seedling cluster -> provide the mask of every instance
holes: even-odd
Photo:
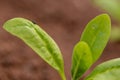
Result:
[[[111,31],[111,22],[109,16],[106,14],[102,14],[96,17],[87,24],[83,32],[79,42],[76,44],[73,50],[72,60],[71,71],[71,76],[72,76],[71,80],[79,80],[82,76],[98,59],[102,53],[109,39]],[[5,30],[12,34],[12,35],[16,36],[22,40],[30,47],[43,59],[60,74],[62,80],[66,80],[65,74],[64,71],[64,63],[63,58],[61,54],[61,52],[59,48],[53,39],[42,29],[36,24],[35,24],[28,20],[23,18],[14,18],[9,20],[3,25]],[[111,60],[110,60],[99,65],[83,80],[119,80],[120,78],[119,73],[120,75],[120,58],[115,59]]]

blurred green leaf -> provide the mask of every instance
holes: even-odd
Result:
[[[65,78],[64,69],[64,65],[62,56],[60,51],[58,47],[52,38],[43,30],[37,25],[28,20],[27,20],[23,18],[15,18],[8,20],[4,25],[4,29],[7,30],[7,31],[21,39],[29,46],[42,58],[50,65],[55,69],[58,71],[61,76],[63,80],[67,80]]]
[[[115,42],[120,41],[120,27],[118,26],[114,26],[116,27],[112,27],[111,36],[111,38],[110,38],[112,42]]]
[[[98,6],[100,7],[109,13],[116,19],[120,21],[120,0],[93,0],[97,7]]]
[[[118,59],[114,59],[103,63],[97,66],[92,72],[85,80],[119,80],[120,78],[120,58],[116,58]]]

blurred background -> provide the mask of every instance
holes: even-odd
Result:
[[[79,40],[82,32],[87,23],[93,18],[98,15],[102,13],[110,13],[104,9],[101,9],[98,5],[97,7],[93,1],[94,0],[18,0],[0,0],[0,47],[0,80],[61,80],[57,72],[46,63],[33,51],[19,39],[11,35],[2,28],[3,23],[7,20],[16,17],[23,17],[31,20],[35,22],[43,28],[56,42],[59,46],[61,50],[64,59],[65,67],[65,72],[68,80],[72,79],[71,78],[70,71],[71,65],[71,61],[72,51],[74,46]],[[97,62],[93,65],[91,69],[87,71],[83,77],[90,73],[95,66],[100,63],[107,60],[114,58],[120,57],[120,45],[119,40],[113,42],[109,41],[109,42],[103,53],[103,54]],[[116,21],[112,16],[112,25],[116,25],[120,22]]]

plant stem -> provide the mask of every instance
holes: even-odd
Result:
[[[62,80],[66,80],[65,73],[63,72],[59,72],[60,75]]]

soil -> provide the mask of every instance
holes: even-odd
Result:
[[[65,71],[67,78],[67,80],[70,80],[70,71],[72,51],[74,46],[79,40],[81,34],[86,24],[93,18],[97,15],[104,12],[100,11],[97,7],[92,5],[94,4],[89,0],[28,0],[30,1],[24,0],[18,0],[20,1],[14,0],[1,0],[0,5],[0,46],[1,44],[0,51],[0,80],[61,80],[57,72],[41,59],[38,55],[22,42],[22,41],[6,32],[2,27],[3,23],[7,20],[14,17],[23,17],[31,20],[37,23],[56,41],[60,48],[65,62]],[[92,68],[85,73],[85,76],[92,71],[93,68],[98,64],[104,61],[114,58],[120,57],[120,43],[115,43],[109,42],[103,53],[103,54],[99,60],[94,64]]]

